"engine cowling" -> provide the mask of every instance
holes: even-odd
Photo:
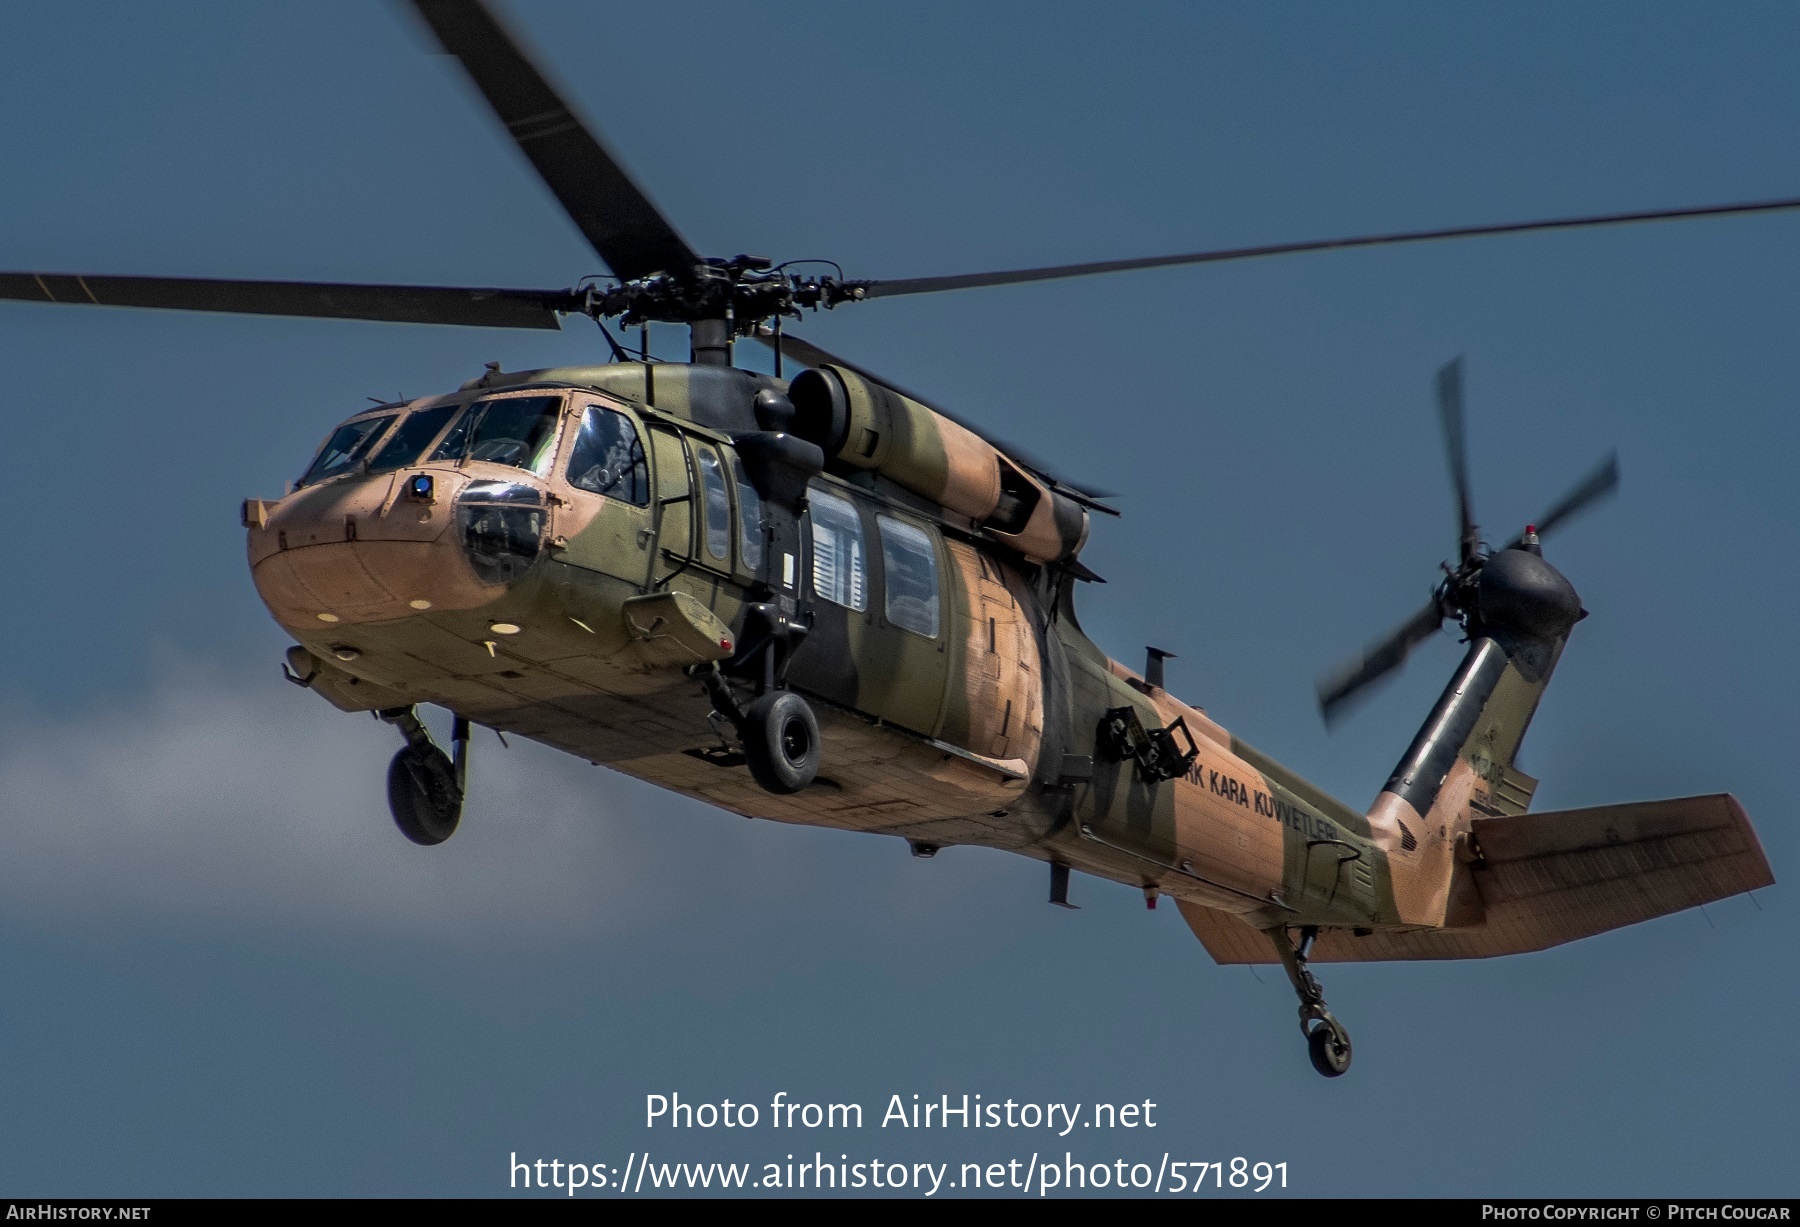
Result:
[[[1068,561],[1079,553],[1089,531],[1087,513],[1080,505],[1049,488],[979,436],[927,406],[844,367],[827,365],[807,370],[794,379],[788,392],[795,408],[793,433],[818,445],[830,460],[878,473],[897,484],[981,525],[990,535],[1038,562]]]

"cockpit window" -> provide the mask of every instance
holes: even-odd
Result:
[[[557,423],[563,401],[561,396],[530,396],[478,401],[470,407],[431,456],[433,460],[476,460],[513,466],[547,477],[554,451]]]
[[[415,411],[405,418],[389,439],[371,458],[369,469],[371,473],[387,472],[412,464],[437,435],[461,406],[445,405]]]
[[[368,450],[395,419],[396,414],[347,422],[335,430],[320,451],[299,484],[303,486],[315,483],[348,471],[363,459]]]
[[[572,449],[567,472],[570,483],[580,489],[642,506],[649,502],[649,475],[644,449],[635,426],[625,415],[609,409],[589,406]]]

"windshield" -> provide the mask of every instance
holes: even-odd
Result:
[[[460,406],[445,405],[416,411],[407,416],[384,445],[371,458],[368,471],[372,473],[388,472],[413,463],[419,455],[435,438]]]
[[[336,429],[321,449],[299,484],[303,486],[321,481],[348,471],[363,459],[369,448],[379,439],[385,428],[395,420],[395,414],[345,423]]]
[[[475,402],[452,428],[432,455],[432,459],[454,461],[468,459],[515,466],[546,477],[554,452],[556,428],[563,401],[561,396],[526,396]]]

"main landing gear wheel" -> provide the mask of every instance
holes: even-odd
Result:
[[[749,770],[758,784],[771,793],[786,795],[796,793],[810,785],[816,777],[821,757],[820,735],[815,715],[802,697],[789,690],[769,690],[755,700],[748,709],[739,729]]]
[[[399,728],[407,742],[389,764],[387,788],[390,810],[397,827],[407,839],[421,846],[436,846],[451,837],[460,821],[465,793],[470,733],[470,721],[459,715],[454,718],[452,737],[455,753],[454,761],[435,745],[413,706],[377,711],[376,717]]]
[[[452,761],[435,744],[418,747],[409,745],[396,753],[390,765],[387,782],[388,800],[395,823],[406,838],[419,845],[430,846],[442,843],[454,833],[460,821],[463,799]]]
[[[1309,1055],[1314,1068],[1322,1075],[1329,1078],[1340,1076],[1347,1071],[1351,1063],[1352,1049],[1347,1031],[1334,1018],[1326,1017],[1315,1021],[1307,1036]]]
[[[1267,931],[1300,1000],[1299,1015],[1301,1029],[1306,1038],[1310,1060],[1317,1072],[1330,1079],[1344,1075],[1351,1063],[1352,1047],[1347,1030],[1328,1010],[1320,984],[1307,965],[1308,957],[1318,931],[1315,925],[1300,928],[1301,939],[1297,946],[1290,937],[1286,926]]]

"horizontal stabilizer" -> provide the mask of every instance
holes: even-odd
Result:
[[[1483,906],[1483,922],[1459,928],[1381,932],[1358,937],[1345,930],[1321,931],[1310,957],[1315,962],[1481,958],[1539,950],[1771,885],[1775,879],[1743,807],[1728,793],[1707,796],[1475,819],[1472,834],[1478,857],[1470,871]],[[1181,913],[1219,963],[1276,963],[1271,940],[1234,916],[1184,904]]]

